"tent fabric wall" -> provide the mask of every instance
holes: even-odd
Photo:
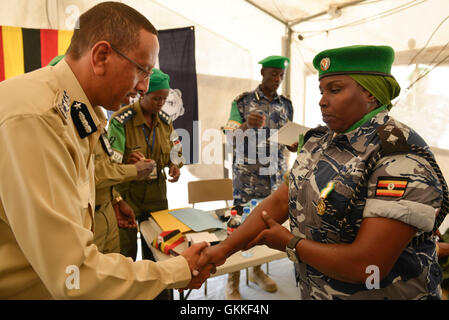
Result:
[[[195,31],[197,72],[199,101],[198,102],[200,127],[199,138],[205,132],[212,129],[219,131],[229,116],[231,103],[234,98],[241,93],[255,88],[260,78],[258,59],[263,57],[258,54],[254,57],[259,49],[264,54],[280,54],[282,49],[281,34],[274,32],[262,35],[248,41],[253,43],[253,47],[249,48],[235,42],[236,31],[232,34],[223,35],[213,31],[154,1],[134,0],[128,0],[123,2],[135,8],[145,15],[159,30],[184,27],[194,25]],[[94,5],[103,1],[80,0],[76,1],[62,0],[35,0],[31,1],[21,0],[15,1],[13,5],[5,0],[1,0],[0,25],[34,28],[54,28],[66,29],[70,25],[74,27],[76,13],[82,13]],[[198,178],[214,178],[223,176],[223,169],[222,152],[216,158],[221,157],[219,163],[201,163],[197,165],[185,166]],[[251,21],[258,21],[257,25],[278,25],[278,29],[285,30],[278,22],[273,23],[270,18],[252,8]],[[250,37],[252,30],[247,30],[244,25],[233,24],[232,28],[240,28],[239,37]],[[221,2],[220,6],[225,7],[230,5]],[[221,9],[215,8],[215,14]],[[221,150],[221,145],[214,149]]]
[[[244,91],[253,89],[260,80],[260,67],[256,62],[270,54],[281,54],[286,51],[285,47],[287,28],[281,23],[242,0],[219,1],[201,0],[122,0],[147,16],[158,29],[167,29],[195,25],[196,53],[199,105],[200,136],[211,129],[218,129],[226,122],[232,99]],[[397,51],[401,61],[405,61],[426,45],[433,31],[439,29],[428,43],[428,47],[442,48],[447,44],[449,23],[443,21],[449,10],[449,2],[445,0],[402,0],[386,1],[364,1],[359,5],[343,9],[341,17],[333,18],[327,15],[292,26],[291,63],[291,97],[295,111],[294,121],[304,124],[306,105],[317,109],[317,101],[305,96],[307,85],[306,76],[315,72],[310,64],[315,54],[324,49],[358,43],[384,44],[390,45]],[[70,29],[66,26],[74,26],[75,16],[102,1],[94,0],[0,0],[0,25],[44,29]],[[186,167],[198,178],[222,177],[223,164],[202,163]],[[275,0],[279,11],[285,13],[289,6],[296,6],[307,15],[312,13],[317,2],[329,4],[328,0],[304,1]],[[410,8],[379,16],[401,6]],[[442,162],[449,163],[447,153],[439,156]],[[364,19],[369,21],[361,24],[355,23]],[[447,178],[448,168],[442,168]],[[414,63],[421,63],[419,55]],[[376,15],[380,17],[374,19],[368,19]],[[203,148],[209,144],[205,140]],[[298,39],[298,35],[302,36],[303,41]]]

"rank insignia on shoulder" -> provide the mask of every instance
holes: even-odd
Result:
[[[165,112],[161,110],[158,115],[159,115],[159,117],[162,121],[163,122],[167,124],[169,124],[171,121],[171,116]]]
[[[114,118],[116,120],[121,124],[124,125],[136,115],[136,111],[132,110],[134,109],[129,109],[127,110],[122,112],[116,115]]]
[[[244,92],[238,96],[233,100],[236,102],[237,102],[241,100],[245,97],[251,93],[249,92]]]
[[[100,137],[100,140],[103,147],[107,154],[111,157],[113,154],[114,153],[109,140],[106,133],[102,133]]]
[[[63,120],[64,124],[67,124],[69,109],[70,111],[70,99],[66,91],[65,90],[61,93],[60,91],[56,96],[55,103],[55,107],[58,113],[59,113]]]
[[[286,100],[291,103],[292,102],[291,99],[283,95],[280,95],[281,98],[285,100]]]
[[[71,108],[71,116],[74,123],[81,138],[83,139],[98,130],[94,122],[86,105],[83,103],[76,101],[74,101]]]
[[[401,197],[404,195],[409,179],[401,177],[378,177],[375,194],[376,196],[395,197]]]

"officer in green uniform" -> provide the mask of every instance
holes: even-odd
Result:
[[[148,90],[137,102],[123,108],[112,116],[108,130],[109,138],[114,153],[113,160],[119,163],[134,163],[142,159],[151,159],[155,161],[157,166],[147,181],[134,181],[118,185],[117,189],[134,211],[139,222],[145,221],[151,212],[168,209],[166,193],[166,176],[164,168],[169,167],[170,182],[175,182],[179,179],[180,169],[183,163],[180,143],[169,116],[161,110],[169,93],[169,76],[158,69],[153,69]],[[137,230],[128,230],[120,229],[121,253],[136,259],[137,251]],[[145,241],[141,241],[142,245],[142,255],[144,259],[153,259],[152,255]]]
[[[110,160],[113,152],[107,136],[106,130],[100,137],[100,142],[95,147],[94,153],[95,159],[95,184],[96,188],[95,205],[95,219],[94,242],[102,253],[109,253],[113,252],[120,253],[120,248],[119,227],[125,229],[136,229],[137,226],[133,210],[123,199],[119,193],[115,190],[114,185],[124,182],[135,180],[146,180],[153,169],[155,164],[154,161],[142,160],[134,164],[119,164]]]

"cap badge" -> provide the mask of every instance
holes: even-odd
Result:
[[[326,57],[322,59],[320,63],[320,69],[323,71],[327,71],[329,69],[331,62],[329,57]]]
[[[284,62],[284,66],[287,67],[288,66],[288,62],[286,59]]]

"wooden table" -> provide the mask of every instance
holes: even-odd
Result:
[[[264,264],[276,260],[286,258],[286,253],[281,251],[269,248],[265,245],[256,246],[251,249],[252,255],[248,257],[242,255],[242,251],[238,251],[229,257],[224,264],[218,267],[216,273],[211,275],[211,277],[219,276],[241,270],[246,268],[247,276],[247,286],[248,284],[248,273],[247,268]],[[151,250],[156,261],[162,261],[170,258],[170,256],[165,254],[151,245],[152,241],[163,231],[152,217],[140,224],[140,232]],[[175,248],[177,252],[181,252],[187,248],[187,241],[185,241]],[[216,233],[219,239],[222,240],[226,237],[226,230],[221,230]],[[207,296],[207,280],[205,283],[205,293]],[[180,298],[184,299],[184,294],[180,294]],[[190,292],[185,297],[186,300]],[[268,264],[267,266],[267,274],[268,272]]]
[[[243,257],[241,251],[235,253],[227,259],[225,263],[217,268],[217,272],[211,276],[214,277],[233,272],[250,267],[260,265],[275,260],[281,259],[286,257],[286,253],[278,250],[272,249],[264,245],[260,246],[256,246],[251,249],[254,254],[250,257]],[[146,221],[142,222],[140,225],[140,231],[152,252],[156,260],[159,261],[170,258],[170,256],[163,253],[151,245],[151,243],[158,235],[162,231],[158,224],[151,217]],[[180,252],[187,248],[187,242],[185,241],[175,249]]]

